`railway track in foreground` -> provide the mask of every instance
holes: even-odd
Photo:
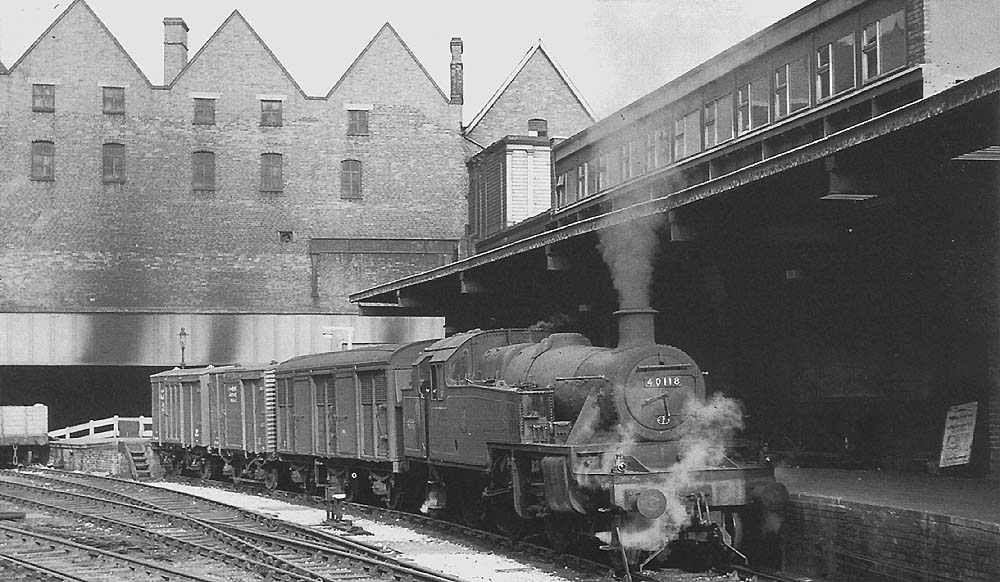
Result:
[[[457,579],[400,560],[383,549],[329,532],[298,526],[186,494],[135,482],[78,473],[34,469],[20,472],[0,471],[0,500],[12,505],[31,508],[80,520],[129,538],[142,538],[146,544],[158,548],[171,548],[185,555],[202,557],[213,563],[225,564],[231,571],[222,571],[212,580],[233,580],[232,568],[261,579],[322,581],[392,579],[420,582],[462,582]]]

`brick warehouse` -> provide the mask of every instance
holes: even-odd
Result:
[[[389,23],[380,29],[325,97],[307,96],[241,14],[234,11],[195,55],[188,57],[186,23],[180,18],[164,18],[164,84],[148,79],[84,0],[73,2],[16,62],[0,69],[0,155],[13,162],[0,167],[0,213],[4,224],[0,257],[0,398],[5,404],[49,399],[53,426],[94,417],[120,403],[122,414],[140,414],[148,404],[137,399],[149,373],[175,365],[266,361],[358,343],[441,336],[442,319],[404,316],[361,317],[346,296],[348,292],[454,261],[466,227],[467,156],[481,149],[462,134],[462,40],[450,42],[451,92],[445,95]],[[508,120],[558,115],[558,108],[506,102],[502,111]],[[83,408],[67,409],[67,397],[85,386],[99,386]],[[567,136],[593,120],[589,118],[565,129]],[[187,335],[182,349],[178,333],[182,327]]]

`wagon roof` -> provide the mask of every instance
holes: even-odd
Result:
[[[380,344],[349,350],[312,354],[294,357],[277,365],[275,369],[277,374],[299,370],[304,368],[321,369],[362,365],[383,365],[391,363],[396,356],[410,353],[415,354],[419,349],[430,344],[435,340],[421,340],[423,341],[389,344]],[[414,361],[412,356],[403,362],[407,367]]]
[[[224,372],[235,367],[231,365],[217,366],[210,365],[206,367],[196,368],[175,368],[151,375],[150,378],[190,377],[206,374]]]

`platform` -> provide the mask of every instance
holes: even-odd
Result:
[[[784,529],[784,566],[787,571],[830,581],[853,580],[946,580],[995,582],[1000,579],[1000,484],[986,480],[865,470],[801,469],[776,469],[776,477],[788,487],[792,503]]]

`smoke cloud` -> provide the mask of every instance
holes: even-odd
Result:
[[[626,224],[619,225],[600,231],[599,249],[605,262],[609,268],[614,285],[619,297],[620,308],[645,307],[650,306],[650,288],[652,279],[654,260],[658,245],[658,230],[664,221],[663,214],[631,220]]]

